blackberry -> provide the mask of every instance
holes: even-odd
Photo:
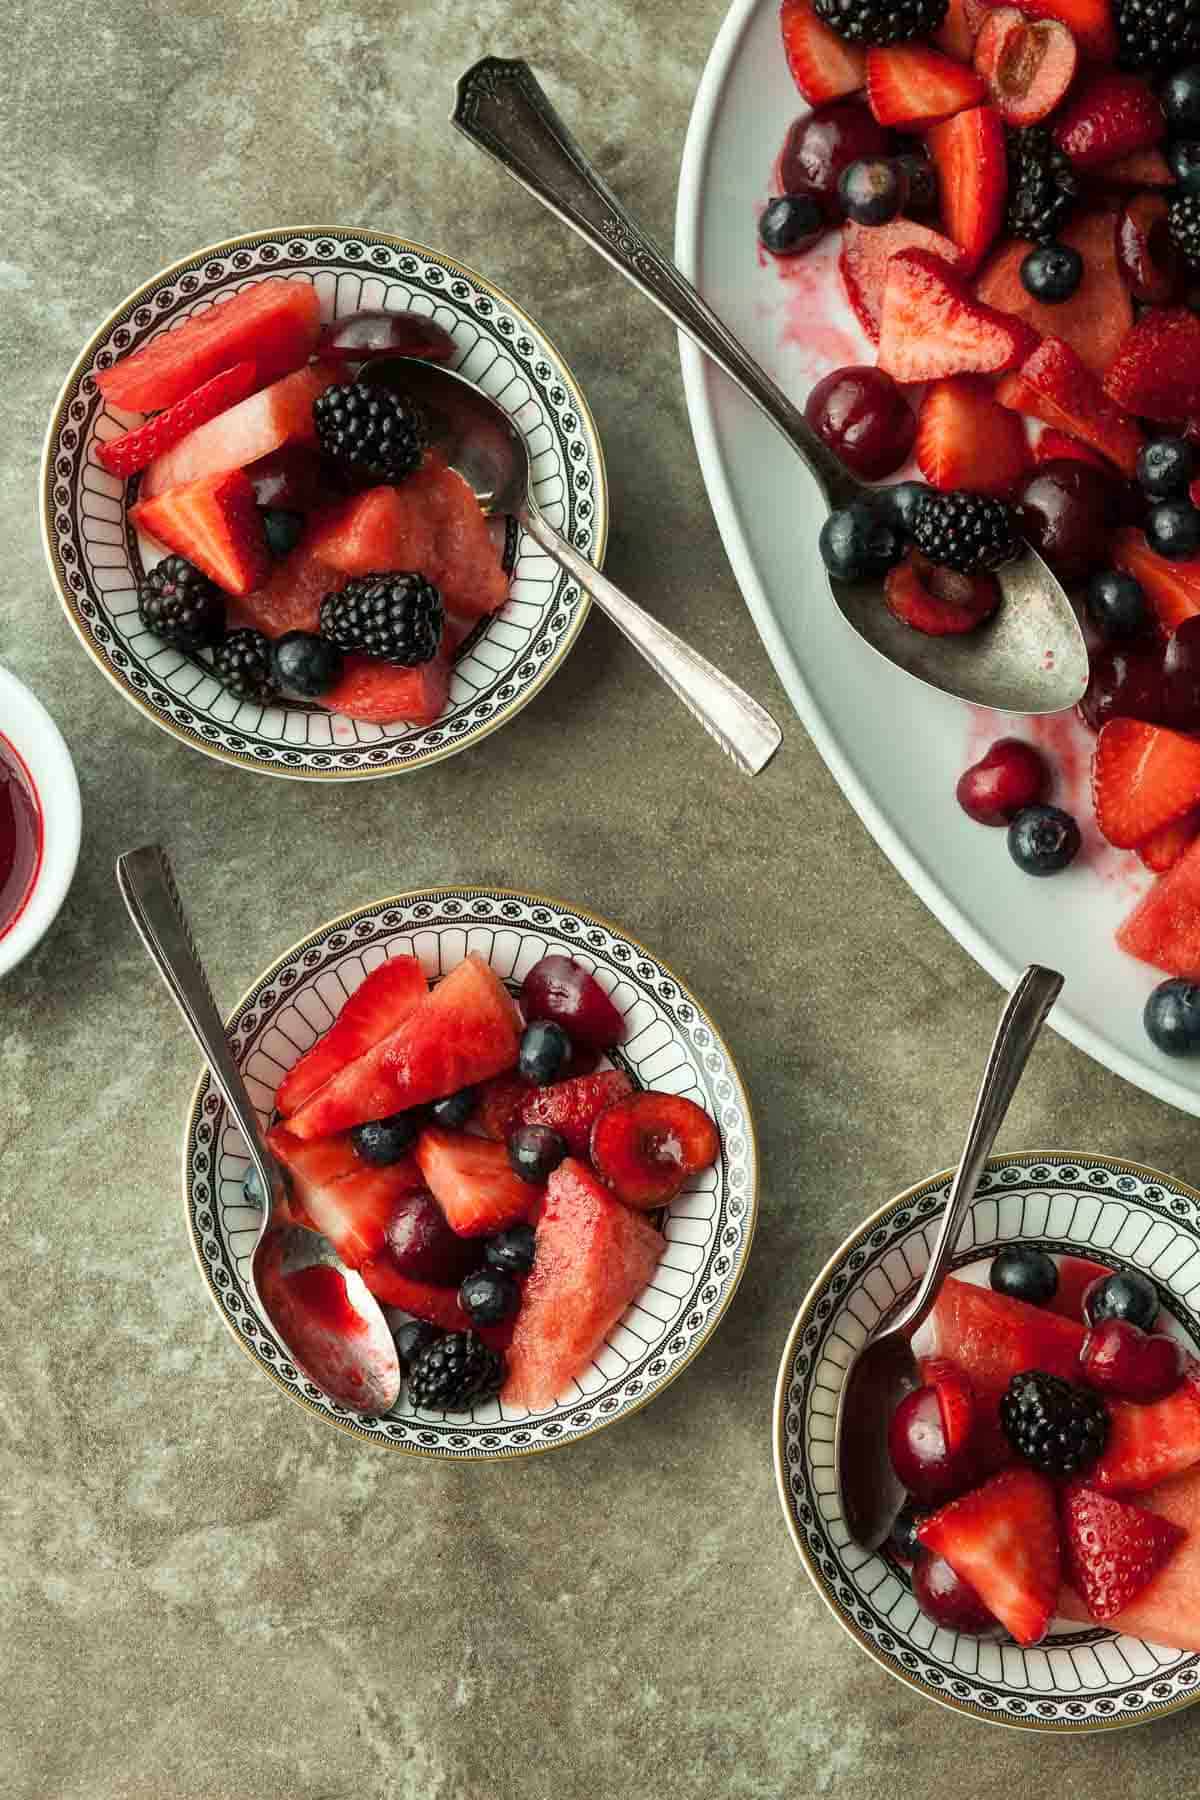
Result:
[[[1118,64],[1127,69],[1156,70],[1179,67],[1200,55],[1200,4],[1195,0],[1115,0],[1115,20],[1118,38]]]
[[[1018,543],[1012,509],[1001,500],[966,491],[930,492],[922,501],[913,519],[912,534],[915,545],[932,563],[971,575],[998,567],[1016,553]]]
[[[225,619],[225,600],[217,585],[181,556],[173,555],[160,562],[146,577],[138,589],[137,604],[142,625],[165,642],[184,652],[191,653],[217,643],[223,634]]]
[[[421,1350],[411,1364],[408,1379],[409,1398],[415,1408],[435,1411],[460,1412],[469,1410],[474,1402],[489,1398],[500,1389],[507,1371],[504,1357],[486,1346],[476,1333],[469,1331],[444,1335]]]
[[[240,699],[266,701],[274,697],[273,673],[271,643],[263,633],[245,627],[230,633],[217,645],[213,657],[213,672],[224,687]]]
[[[1168,233],[1171,241],[1186,263],[1193,269],[1200,269],[1200,194],[1183,193],[1170,200],[1168,210]]]
[[[1049,128],[1043,124],[1007,132],[1008,193],[1005,225],[1010,235],[1040,243],[1051,242],[1070,213],[1078,196],[1078,180],[1069,159],[1054,145]]]
[[[438,650],[444,623],[444,608],[439,590],[417,572],[370,574],[350,580],[341,592],[326,595],[320,605],[320,633],[344,651],[359,651],[401,666],[414,667],[430,661]]]
[[[882,46],[933,35],[944,21],[948,10],[948,0],[814,0],[814,9],[821,20],[844,39],[869,46]]]
[[[1057,1376],[1039,1371],[1027,1371],[1013,1376],[1000,1403],[1000,1418],[1006,1437],[1016,1453],[1044,1475],[1069,1477],[1092,1464],[1104,1449],[1109,1434],[1109,1415],[1102,1398]]]
[[[391,390],[358,382],[329,387],[313,401],[313,417],[320,445],[327,454],[383,482],[400,481],[420,465],[428,439],[424,416],[413,404]]]

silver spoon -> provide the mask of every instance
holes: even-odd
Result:
[[[398,389],[419,401],[428,418],[431,441],[474,490],[484,512],[514,516],[544,551],[578,582],[740,768],[753,776],[766,766],[782,741],[782,732],[768,713],[725,675],[636,604],[572,547],[546,520],[530,495],[530,469],[527,445],[505,409],[462,376],[440,365],[402,357],[377,357],[366,363],[359,380]]]
[[[208,1063],[212,1077],[244,1141],[263,1193],[268,1197],[251,1257],[251,1283],[260,1305],[296,1364],[328,1395],[353,1411],[374,1414],[388,1412],[399,1396],[400,1372],[396,1348],[381,1310],[358,1273],[345,1269],[323,1236],[289,1226],[286,1182],[282,1169],[268,1149],[193,942],[166,854],[153,844],[122,855],[116,861],[117,884],[147,950]],[[311,1272],[325,1269],[340,1274],[344,1288],[313,1278]]]
[[[1062,975],[1034,964],[1025,970],[1005,1005],[989,1055],[968,1133],[930,1261],[913,1297],[882,1331],[870,1337],[850,1364],[841,1391],[835,1419],[835,1457],[843,1516],[852,1537],[865,1549],[874,1549],[886,1538],[907,1497],[893,1470],[888,1451],[888,1425],[898,1402],[920,1382],[910,1340],[932,1309],[958,1243],[960,1230],[996,1136],[1043,1023],[1063,984]]]
[[[497,160],[554,213],[568,223],[651,300],[750,397],[794,449],[817,482],[831,510],[879,493],[855,479],[815,434],[800,411],[761,368],[665,254],[642,231],[589,162],[556,113],[526,62],[486,57],[459,80],[453,125]],[[1033,549],[1028,546],[997,574],[1005,601],[987,624],[964,636],[934,638],[907,627],[887,612],[878,583],[852,585],[826,580],[836,607],[853,629],[884,658],[930,686],[981,706],[1024,714],[1052,713],[1071,707],[1082,697],[1089,676],[1086,646],[1065,590]]]

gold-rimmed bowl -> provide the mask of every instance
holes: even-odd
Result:
[[[1130,1726],[1172,1712],[1200,1698],[1200,1652],[1173,1650],[1109,1630],[1056,1619],[1042,1645],[1024,1650],[1010,1639],[980,1640],[937,1627],[917,1607],[906,1568],[886,1550],[866,1553],[852,1541],[840,1509],[834,1457],[834,1418],[847,1367],[866,1337],[911,1294],[926,1266],[954,1173],[945,1170],[899,1195],[858,1227],[817,1276],[793,1323],[780,1363],[772,1421],[777,1488],[789,1532],[809,1578],[834,1617],[867,1654],[917,1693],[963,1714],[1012,1727],[1065,1734]],[[954,1268],[981,1276],[998,1250],[1016,1241],[1147,1273],[1155,1280],[1175,1332],[1196,1349],[1200,1325],[1194,1302],[1200,1254],[1200,1193],[1149,1168],[1102,1157],[1055,1154],[991,1158],[960,1235]]]
[[[415,1412],[404,1395],[388,1415],[371,1419],[348,1413],[293,1366],[251,1292],[248,1269],[259,1217],[242,1190],[249,1164],[243,1143],[206,1071],[194,1091],[183,1138],[183,1189],[189,1235],[210,1299],[239,1343],[291,1398],[328,1423],[391,1450],[471,1461],[527,1455],[575,1441],[641,1408],[684,1370],[712,1335],[732,1298],[749,1253],[757,1207],[757,1151],[748,1098],[731,1054],[704,1008],[663,962],[619,927],[559,901],[523,892],[467,887],[400,894],[329,921],[286,952],[253,984],[228,1021],[230,1042],[264,1126],[269,1121],[282,1072],[323,1032],[364,975],[390,955],[415,954],[435,980],[473,951],[484,956],[513,992],[542,955],[564,952],[592,969],[627,1022],[625,1036],[611,1058],[642,1087],[688,1096],[718,1124],[722,1150],[716,1167],[690,1179],[665,1213],[665,1247],[652,1280],[611,1330],[589,1368],[551,1408],[533,1414],[493,1400],[462,1416]]]
[[[127,520],[137,483],[110,476],[94,458],[96,440],[130,424],[128,416],[107,414],[94,375],[141,344],[232,292],[271,276],[314,284],[327,320],[363,308],[418,311],[447,328],[458,347],[452,365],[491,394],[511,413],[530,447],[533,498],[581,554],[600,566],[608,530],[607,484],[598,433],[582,392],[558,350],[525,311],[486,278],[439,251],[388,234],[303,227],[248,234],[197,251],[145,282],[114,310],[80,353],[55,404],[45,442],[41,478],[41,513],[46,559],[69,621],[91,660],[138,710],[174,738],[219,760],[278,776],[317,780],[360,779],[403,772],[451,755],[506,723],[548,680],[574,643],[590,605],[587,595],[527,537],[511,527],[506,552],[513,579],[506,607],[479,625],[457,650],[448,704],[440,718],[429,725],[378,725],[330,714],[315,705],[241,702],[221,688],[203,662],[185,657],[142,629],[135,600],[148,552]]]

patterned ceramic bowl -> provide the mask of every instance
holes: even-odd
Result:
[[[912,1291],[925,1267],[953,1176],[944,1171],[896,1198],[857,1229],[817,1277],[794,1322],[780,1365],[774,1412],[774,1452],[779,1495],[793,1542],[817,1591],[843,1627],[877,1662],[916,1691],[964,1714],[1011,1726],[1064,1733],[1123,1727],[1171,1712],[1200,1698],[1200,1654],[1171,1650],[1110,1631],[1057,1621],[1042,1645],[1026,1651],[1007,1638],[993,1643],[938,1628],[917,1608],[905,1568],[885,1552],[864,1553],[849,1537],[838,1502],[833,1455],[833,1423],[844,1370],[866,1336]],[[1194,1304],[1200,1261],[1200,1193],[1144,1167],[1105,1159],[1055,1156],[992,1158],[959,1239],[956,1269],[985,1266],[1001,1246],[1027,1240],[1051,1251],[1090,1256],[1113,1267],[1143,1269],[1157,1281],[1176,1332],[1195,1349],[1200,1323]]]
[[[220,760],[280,776],[330,780],[392,774],[448,756],[502,725],[542,687],[569,650],[585,618],[589,598],[529,538],[510,532],[511,595],[502,611],[476,628],[457,653],[448,706],[434,725],[380,727],[293,702],[267,706],[235,700],[196,662],[171,649],[140,627],[135,592],[144,572],[141,546],[126,517],[137,486],[108,475],[93,457],[95,438],[116,433],[93,377],[121,355],[213,302],[214,297],[270,276],[311,282],[318,290],[326,319],[364,308],[417,311],[446,327],[459,347],[452,365],[500,401],[516,420],[530,449],[533,495],[545,516],[592,562],[601,563],[609,524],[603,455],[588,406],[561,355],[529,317],[489,281],[440,253],[386,234],[303,229],[251,234],[196,252],[142,285],[111,314],[80,355],[64,384],[49,425],[42,465],[42,524],[47,559],[70,623],[93,661],[135,706],[174,737]]]
[[[185,1130],[183,1161],[184,1200],[193,1248],[212,1301],[239,1343],[288,1395],[329,1423],[391,1449],[466,1460],[519,1456],[571,1442],[641,1408],[684,1369],[714,1331],[741,1278],[756,1216],[757,1158],[748,1099],[731,1056],[704,1009],[663,963],[623,931],[581,910],[523,893],[463,888],[405,894],[384,900],[323,925],[285,954],[256,982],[228,1022],[230,1040],[265,1125],[282,1072],[328,1027],[341,1004],[368,972],[391,954],[416,954],[431,978],[444,974],[470,952],[481,953],[515,993],[532,964],[551,952],[565,952],[591,968],[626,1020],[626,1036],[611,1059],[642,1087],[685,1095],[707,1110],[719,1126],[723,1151],[716,1167],[690,1180],[666,1213],[664,1250],[654,1278],[613,1329],[590,1367],[552,1409],[533,1414],[492,1401],[465,1415],[414,1413],[404,1393],[393,1412],[375,1419],[353,1415],[328,1398],[294,1367],[253,1298],[246,1278],[259,1215],[247,1207],[242,1188],[248,1165],[243,1143],[205,1073],[196,1088]]]

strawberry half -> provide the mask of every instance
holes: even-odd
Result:
[[[1037,418],[1080,439],[1102,453],[1128,476],[1135,473],[1136,459],[1143,440],[1139,426],[1108,399],[1098,379],[1066,342],[1056,337],[1047,337],[1027,358],[1018,371],[1005,377],[997,386],[996,395],[1002,405]]]
[[[945,232],[960,249],[965,267],[974,271],[997,236],[1003,221],[1007,190],[1007,165],[1004,122],[997,108],[978,105],[929,130],[926,142],[937,172]]]
[[[1080,169],[1097,167],[1157,144],[1166,135],[1166,122],[1161,105],[1148,83],[1139,76],[1111,70],[1102,70],[1085,75],[1061,111],[1052,131],[1055,143]]]
[[[565,1138],[571,1155],[586,1161],[588,1154],[592,1128],[600,1113],[633,1093],[633,1084],[622,1070],[610,1070],[596,1074],[573,1078],[529,1091],[521,1103],[519,1115],[522,1124],[547,1126]]]
[[[1034,459],[1039,464],[1052,461],[1075,460],[1111,473],[1111,465],[1106,458],[1073,436],[1047,427],[1043,430],[1034,447]]]
[[[355,1269],[384,1249],[389,1225],[403,1200],[423,1190],[425,1180],[411,1155],[387,1167],[377,1168],[363,1162],[357,1155],[348,1132],[308,1142],[301,1141],[282,1126],[274,1126],[267,1134],[268,1147],[290,1173],[294,1195],[314,1229],[324,1234],[347,1266]]]
[[[327,1080],[390,1033],[425,994],[428,986],[420,963],[414,956],[402,954],[388,959],[372,970],[348,997],[330,1028],[291,1068],[280,1083],[276,1095],[276,1106],[284,1119],[294,1113]]]
[[[1092,791],[1097,823],[1103,836],[1118,848],[1133,848],[1200,805],[1200,741],[1171,730],[1122,716],[1105,723],[1098,737],[1092,768]]]
[[[905,44],[867,50],[866,81],[868,103],[877,121],[884,126],[922,127],[978,104],[987,94],[984,80],[973,70],[933,49]]]
[[[1161,635],[1168,638],[1184,620],[1200,613],[1200,558],[1170,562],[1151,550],[1142,531],[1129,526],[1114,535],[1110,548],[1113,565],[1138,579],[1149,602]]]
[[[866,78],[866,52],[842,38],[816,15],[809,0],[781,0],[780,25],[788,68],[801,94],[813,107],[862,89]]]
[[[918,414],[915,457],[922,474],[934,486],[945,491],[965,489],[1006,499],[1030,464],[1024,426],[1017,415],[999,405],[989,384],[980,377],[963,375],[936,381],[927,388]]]
[[[991,98],[1009,124],[1022,128],[1045,119],[1063,99],[1074,77],[1078,53],[1072,33],[1058,20],[1032,21],[1014,6],[1002,6],[988,13],[974,46],[974,66],[985,82]]]
[[[962,373],[990,373],[1008,369],[1028,355],[1036,340],[1031,330],[1020,321],[977,302],[952,267],[926,251],[910,250],[894,255],[888,265],[881,322],[878,365],[900,382],[919,382]]]
[[[529,1218],[531,1208],[539,1196],[539,1190],[520,1179],[510,1168],[506,1146],[480,1137],[429,1126],[417,1140],[415,1156],[427,1184],[456,1234],[470,1237],[490,1235]]]
[[[1092,1617],[1102,1624],[1113,1618],[1136,1598],[1170,1559],[1188,1534],[1182,1526],[1158,1514],[1080,1486],[1068,1489],[1061,1500],[1066,1572]]]
[[[1188,814],[1159,829],[1137,847],[1137,854],[1142,864],[1156,874],[1163,874],[1173,868],[1200,833],[1200,810]]]
[[[902,250],[919,249],[929,252],[952,268],[960,267],[963,259],[956,245],[936,231],[907,219],[899,219],[885,226],[865,227],[848,220],[843,228],[839,270],[850,304],[863,328],[874,342],[878,343],[888,265],[891,258]]]
[[[1060,1575],[1060,1539],[1053,1485],[1031,1469],[1009,1469],[993,1477],[981,1487],[950,1503],[921,1524],[918,1535],[924,1547],[943,1557],[959,1575],[975,1589],[987,1608],[1024,1647],[1035,1644],[1044,1636],[1055,1611]]]
[[[239,469],[174,487],[154,498],[136,503],[128,511],[133,526],[169,549],[185,557],[229,594],[242,597],[265,581],[271,564],[252,484]]]
[[[1144,311],[1120,344],[1103,383],[1106,394],[1119,406],[1142,417],[1165,422],[1180,420],[1200,409],[1200,320],[1187,307],[1158,307]]]
[[[96,458],[107,471],[125,479],[142,468],[193,430],[247,397],[257,385],[258,374],[255,362],[243,361],[213,377],[185,397],[139,426],[114,439],[95,445]]]
[[[1085,273],[1075,294],[1060,304],[1041,304],[1030,295],[1020,277],[1020,265],[1033,246],[1025,240],[1008,240],[999,245],[978,276],[974,290],[981,301],[1022,318],[1042,336],[1054,336],[1068,343],[1083,363],[1102,379],[1133,321],[1133,304],[1117,258],[1118,211],[1110,205],[1074,216],[1060,234],[1060,241],[1082,255]]]
[[[884,602],[894,617],[914,629],[931,636],[961,635],[976,629],[999,605],[1001,596],[998,584],[992,574],[967,575],[933,564],[914,550],[888,572],[884,585]]]

